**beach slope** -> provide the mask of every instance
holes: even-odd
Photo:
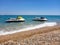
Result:
[[[29,31],[20,32],[19,34],[19,32],[14,34],[7,35],[3,36],[5,35],[2,36],[1,34],[0,39],[0,44],[3,45],[1,44],[6,45],[10,45],[8,44],[13,45],[11,44],[16,45],[20,45],[18,44],[23,45],[59,45],[60,43],[60,26],[54,26],[52,27],[47,27],[36,29]]]

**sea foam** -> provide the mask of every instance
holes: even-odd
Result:
[[[29,27],[22,29],[13,31],[5,32],[1,31],[0,34],[0,35],[4,35],[11,34],[24,31],[27,31],[39,28],[50,26],[54,26],[58,24],[55,22],[45,22],[45,23],[34,26]]]

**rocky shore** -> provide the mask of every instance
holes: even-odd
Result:
[[[18,33],[12,34],[10,35],[0,36],[0,45],[60,45],[60,26],[56,26],[52,27],[47,27],[39,29],[37,29],[29,31]]]

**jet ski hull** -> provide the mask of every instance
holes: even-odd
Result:
[[[5,21],[9,23],[10,22],[26,22],[24,21]]]

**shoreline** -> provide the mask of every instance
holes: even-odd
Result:
[[[36,29],[46,27],[50,26],[54,26],[58,24],[55,22],[48,22],[50,23],[46,23],[34,26],[35,27],[27,27],[27,28],[14,31],[6,32],[2,32],[0,35],[0,36],[5,35],[14,34],[15,33],[27,31]]]
[[[54,31],[59,31],[60,30],[60,26],[51,26],[53,27],[49,26],[51,27],[47,27],[36,29],[34,29],[29,31],[19,32],[14,34],[8,35],[1,35],[0,38],[0,43],[3,43],[11,40],[12,41],[19,41],[20,39],[20,41],[28,38],[34,36],[32,35],[43,34],[48,33]]]

